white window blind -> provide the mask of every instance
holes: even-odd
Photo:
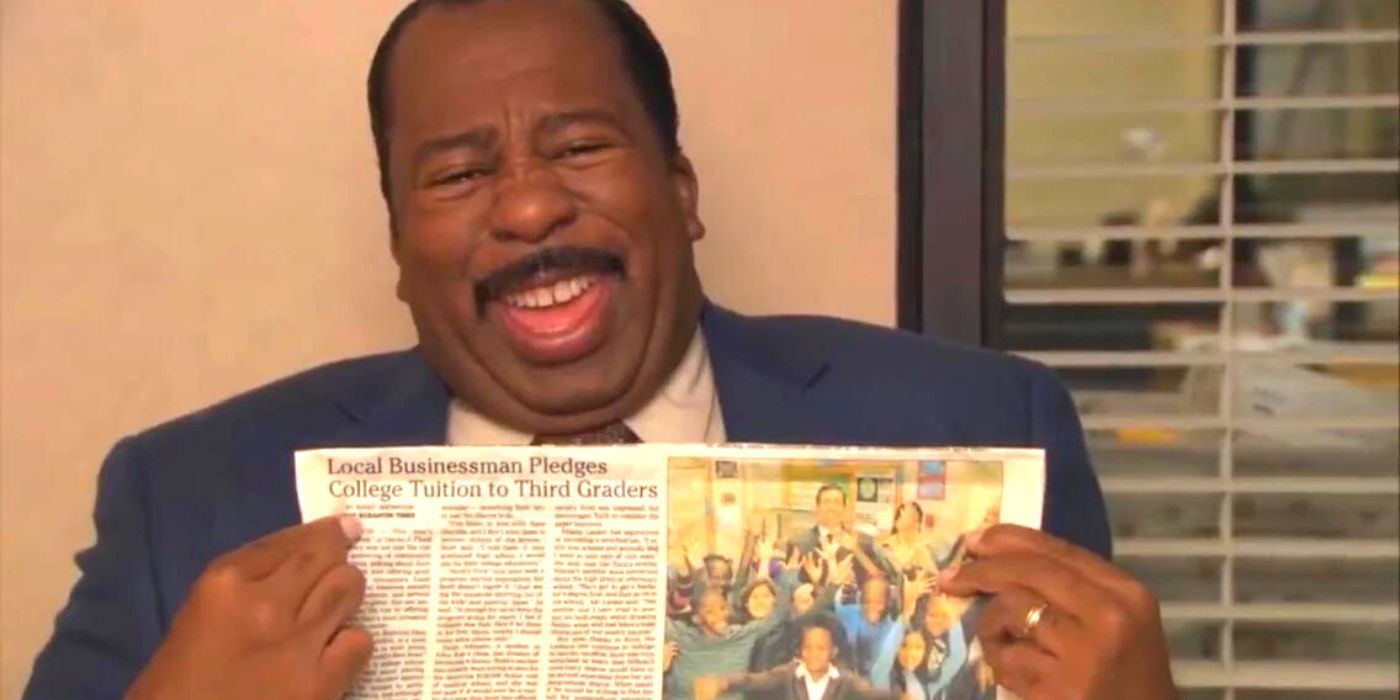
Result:
[[[1162,602],[1177,681],[1188,699],[1394,698],[1400,689],[1400,218],[1400,5],[1396,0],[1016,0],[1008,4],[1006,312],[1001,344],[1057,368],[1075,396],[1108,500],[1118,562],[1148,582]]]

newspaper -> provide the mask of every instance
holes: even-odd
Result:
[[[1001,521],[1039,528],[1044,488],[1044,452],[1024,449],[917,449],[650,445],[619,447],[446,447],[312,450],[296,454],[297,490],[304,521],[347,512],[361,518],[365,534],[349,558],[367,577],[366,600],[355,622],[375,637],[375,655],[348,697],[360,700],[591,700],[780,697],[801,670],[816,676],[835,668],[833,698],[921,698],[959,700],[1002,698],[974,637],[977,605],[936,592],[936,573],[965,557],[964,534]]]

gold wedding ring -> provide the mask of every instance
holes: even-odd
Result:
[[[1042,603],[1029,610],[1025,616],[1022,628],[1022,638],[1029,639],[1032,637],[1037,627],[1041,622],[1048,607],[1047,603]]]

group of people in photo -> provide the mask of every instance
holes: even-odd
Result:
[[[785,534],[769,532],[767,512],[749,513],[738,560],[704,549],[698,537],[673,532],[667,591],[666,644],[662,661],[664,696],[672,700],[866,700],[958,700],[995,698],[995,685],[974,638],[975,606],[940,592],[938,573],[958,563],[964,555],[961,536],[939,546],[925,531],[929,518],[916,500],[895,504],[890,530],[875,536],[854,526],[845,487],[828,482],[816,489],[813,525]]]

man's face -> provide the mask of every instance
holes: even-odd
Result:
[[[829,668],[832,660],[832,640],[829,631],[822,627],[811,627],[804,630],[799,653],[799,658],[810,674],[817,677],[824,676]]]
[[[821,526],[830,529],[836,529],[840,527],[845,514],[845,501],[843,492],[833,488],[822,490],[817,500],[816,509],[816,519]]]
[[[861,593],[861,605],[865,618],[872,623],[877,622],[884,617],[887,608],[888,596],[888,584],[883,578],[873,577],[866,581]]]
[[[430,7],[405,29],[389,67],[388,115],[390,202],[395,228],[392,251],[399,268],[398,294],[410,307],[426,357],[458,396],[497,420],[534,432],[576,432],[627,416],[649,400],[683,354],[695,330],[701,301],[690,245],[704,233],[696,213],[696,180],[687,160],[667,152],[627,72],[614,31],[592,4],[576,0],[525,2],[485,0],[473,4]]]
[[[697,625],[707,632],[717,635],[723,633],[729,626],[729,608],[724,596],[716,591],[708,591],[702,596],[697,609]]]

